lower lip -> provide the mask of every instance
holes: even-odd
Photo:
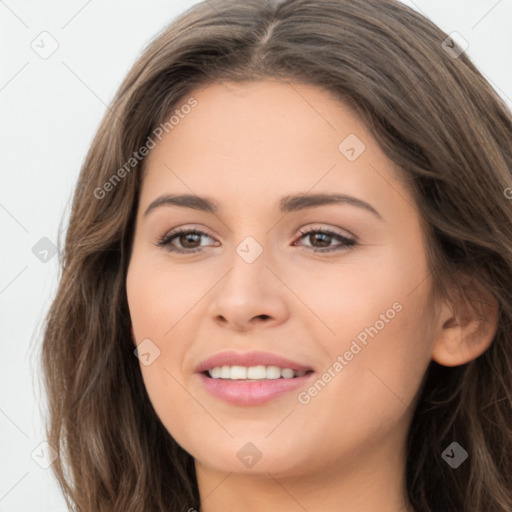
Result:
[[[256,381],[246,381],[222,379],[214,379],[202,374],[198,374],[206,388],[211,394],[220,399],[232,404],[242,406],[250,406],[262,404],[304,386],[313,377],[314,371],[302,376],[289,379],[282,378]]]

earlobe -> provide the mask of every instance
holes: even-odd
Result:
[[[494,297],[480,287],[473,286],[470,295],[467,300],[462,299],[456,304],[443,304],[439,318],[439,324],[431,358],[439,364],[446,366],[456,366],[468,363],[482,354],[489,348],[496,334],[498,325],[499,307],[498,303]]]

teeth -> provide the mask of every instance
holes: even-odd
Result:
[[[242,366],[232,366],[230,369],[230,378],[239,380],[240,379],[247,379],[247,368]]]
[[[236,380],[272,380],[282,378],[288,379],[305,375],[306,371],[295,371],[289,368],[282,368],[275,366],[266,366],[261,365],[252,367],[238,366],[229,366],[215,367],[209,370],[208,372],[211,378],[218,379],[218,378]]]
[[[247,368],[247,378],[252,380],[265,379],[266,377],[266,367],[262,365],[258,366],[255,366]]]
[[[288,369],[284,369],[280,370],[281,377],[286,378],[293,378],[295,373],[293,370],[286,368]]]

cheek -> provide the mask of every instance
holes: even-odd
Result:
[[[385,328],[397,318],[402,307],[409,299],[409,291],[418,284],[417,277],[422,272],[417,268],[405,270],[402,262],[396,258],[395,251],[384,248],[379,253],[375,249],[369,257],[356,254],[350,255],[340,263],[332,264],[321,264],[317,262],[315,267],[301,269],[298,265],[290,269],[287,274],[283,272],[283,280],[287,282],[306,307],[305,316],[310,326],[317,322],[316,333],[324,338],[329,341],[329,331],[334,346],[336,338],[345,340],[355,337],[376,323],[379,331]]]
[[[314,331],[320,347],[327,356],[328,366],[338,360],[338,356],[344,357],[343,368],[344,379],[336,379],[340,392],[347,381],[356,394],[365,390],[374,389],[376,401],[382,399],[379,387],[393,399],[393,392],[386,389],[386,385],[406,401],[411,400],[430,360],[432,345],[432,318],[429,311],[428,299],[431,282],[426,262],[419,244],[416,250],[412,244],[408,247],[398,245],[391,247],[383,248],[378,257],[372,252],[371,262],[364,261],[363,257],[347,259],[343,264],[325,267],[313,274],[304,275],[298,282],[302,283],[297,293],[315,315],[307,314],[309,324]],[[360,396],[361,403],[368,401],[368,397]]]
[[[323,438],[327,447],[342,446],[345,441],[352,447],[369,447],[398,432],[405,436],[407,417],[413,412],[413,402],[430,360],[430,329],[421,300],[414,296],[398,295],[400,304],[393,302],[397,294],[376,293],[372,297],[374,302],[359,309],[360,304],[347,303],[346,313],[335,325],[337,337],[324,345],[329,353],[328,362],[313,387],[305,390],[306,395],[301,395],[301,403],[307,403],[296,411],[297,423],[307,422],[309,436]],[[382,312],[388,321],[378,319]]]
[[[383,418],[389,415],[394,416],[403,412],[411,406],[431,358],[432,342],[431,325],[427,309],[425,289],[421,287],[415,294],[400,293],[382,294],[376,302],[372,317],[367,317],[366,325],[354,324],[350,333],[342,342],[347,351],[343,354],[353,358],[346,368],[346,375],[354,402],[367,405],[366,409]]]
[[[127,294],[130,313],[137,340],[153,337],[164,340],[171,336],[172,332],[189,313],[194,304],[198,302],[208,289],[207,283],[202,283],[189,272],[183,271],[179,268],[173,268],[168,264],[140,259],[129,266],[127,277]]]
[[[169,264],[163,264],[142,258],[132,260],[129,266],[126,281],[127,296],[130,315],[134,331],[135,343],[144,348],[144,352],[149,354],[148,360],[140,359],[140,369],[149,398],[158,416],[163,419],[172,417],[175,410],[184,410],[190,397],[184,390],[182,368],[187,349],[192,343],[196,326],[194,322],[193,307],[212,285],[205,283],[201,286],[186,273],[175,269],[171,272]],[[167,427],[176,423],[164,421]]]

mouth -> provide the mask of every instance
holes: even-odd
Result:
[[[248,407],[261,406],[280,397],[297,401],[296,393],[291,393],[309,384],[314,378],[315,374],[314,370],[296,370],[271,365],[267,366],[263,365],[246,367],[238,365],[232,366],[225,365],[211,368],[198,374],[204,388],[210,396],[223,402],[240,407]]]
[[[218,353],[208,358],[197,366],[196,373],[199,377],[202,385],[209,395],[225,403],[240,406],[257,406],[280,397],[292,398],[294,390],[305,385],[312,380],[315,373],[312,367],[279,355],[268,352],[254,351],[245,352],[227,351]]]
[[[201,373],[207,378],[231,381],[258,382],[271,380],[292,379],[297,379],[313,372],[313,370],[295,370],[291,368],[285,368],[273,365],[267,365],[248,366],[234,365],[233,366],[226,365],[222,366],[216,366]]]

